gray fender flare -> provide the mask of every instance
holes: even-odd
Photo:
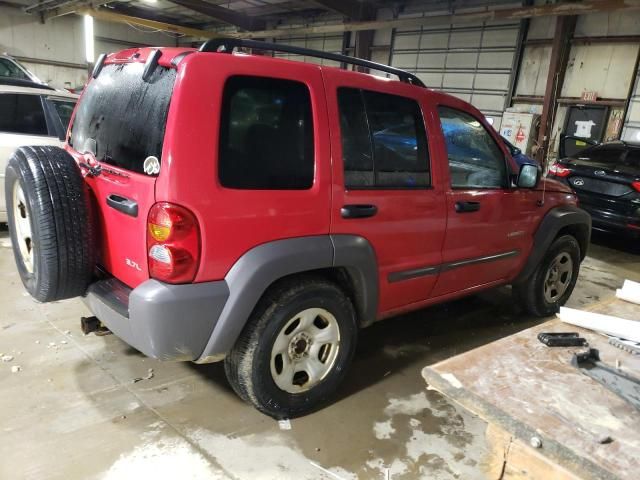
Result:
[[[354,288],[356,308],[359,314],[361,324],[368,325],[374,321],[377,309],[378,294],[377,264],[373,249],[367,240],[361,237],[349,235],[320,235],[279,240],[263,244],[253,248],[240,257],[224,277],[229,289],[229,296],[215,325],[204,350],[196,362],[203,363],[220,360],[231,350],[255,307],[264,293],[275,281],[292,274],[335,267],[344,267],[347,271]]]
[[[591,234],[591,217],[587,212],[577,207],[569,206],[563,206],[551,209],[545,216],[541,222],[535,234],[534,238],[533,247],[525,266],[513,283],[520,283],[528,279],[533,273],[539,265],[550,246],[561,230],[566,228],[575,236],[579,243],[581,248],[581,261],[585,257]]]

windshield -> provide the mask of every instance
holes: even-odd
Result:
[[[5,58],[0,58],[0,77],[8,77],[18,79],[26,80],[30,80],[29,76],[15,63],[9,59]]]
[[[146,157],[153,156],[161,160],[163,138],[170,100],[176,76],[176,70],[158,66],[147,82],[142,80],[144,64],[139,63],[105,65],[98,77],[89,83],[79,103],[72,128],[70,145],[80,153],[93,153],[98,161],[121,167],[139,173],[144,173],[143,166]]]

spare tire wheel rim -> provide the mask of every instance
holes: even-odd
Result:
[[[573,261],[570,254],[566,252],[561,252],[553,259],[546,273],[544,284],[544,294],[545,300],[549,303],[554,303],[558,301],[567,290],[573,275]]]
[[[323,380],[332,370],[336,361],[340,346],[340,330],[336,317],[324,308],[310,308],[300,312],[292,317],[279,332],[273,345],[271,353],[270,368],[272,377],[276,385],[282,390],[288,393],[294,394],[308,391]]]
[[[33,273],[34,267],[34,244],[32,236],[30,213],[29,206],[20,183],[17,179],[14,184],[13,193],[13,215],[14,227],[18,249],[25,268],[29,273]]]

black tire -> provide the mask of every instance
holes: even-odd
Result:
[[[581,258],[580,246],[577,240],[571,235],[564,235],[554,240],[537,268],[529,278],[522,283],[513,286],[515,297],[525,309],[529,313],[535,316],[542,317],[552,315],[558,312],[560,307],[566,303],[573,291],[578,277]],[[545,281],[555,259],[563,253],[568,254],[572,262],[571,277],[563,293],[554,301],[548,301],[545,297]]]
[[[344,377],[355,352],[358,330],[354,309],[351,302],[338,286],[321,278],[306,277],[285,281],[268,291],[260,301],[231,352],[227,356],[224,363],[227,379],[237,394],[260,411],[274,418],[292,418],[301,416],[311,412],[326,404]],[[278,387],[271,373],[271,355],[275,340],[287,324],[299,313],[310,308],[322,308],[332,314],[337,322],[340,334],[340,340],[333,366],[320,382],[301,393],[290,393]]]
[[[23,284],[32,297],[42,303],[76,297],[84,294],[89,283],[94,269],[93,252],[93,231],[90,220],[87,194],[82,176],[74,159],[61,148],[52,146],[19,147],[10,159],[6,168],[5,191],[8,221],[16,264]],[[30,241],[18,238],[16,220],[14,212],[14,188],[19,187],[27,205],[20,204],[17,209],[30,227]],[[25,242],[28,253],[26,261],[17,242]]]

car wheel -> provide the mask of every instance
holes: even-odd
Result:
[[[40,146],[36,147],[20,147],[8,161],[5,179],[5,193],[9,228],[16,265],[23,284],[32,297],[41,302],[55,301],[82,295],[88,286],[93,270],[92,228],[90,222],[84,183],[78,167],[72,157],[59,147]]]
[[[575,286],[578,277],[581,257],[579,244],[573,236],[567,235],[558,238],[552,243],[537,269],[525,282],[513,286],[516,297],[522,304],[527,311],[533,315],[542,317],[551,315],[558,312],[560,306],[564,305],[571,295]]]
[[[237,394],[262,412],[275,418],[294,418],[308,413],[325,404],[342,380],[355,351],[358,330],[354,310],[350,300],[337,285],[319,278],[299,278],[293,281],[287,281],[270,290],[259,303],[236,344],[225,360],[225,370],[228,380]]]

